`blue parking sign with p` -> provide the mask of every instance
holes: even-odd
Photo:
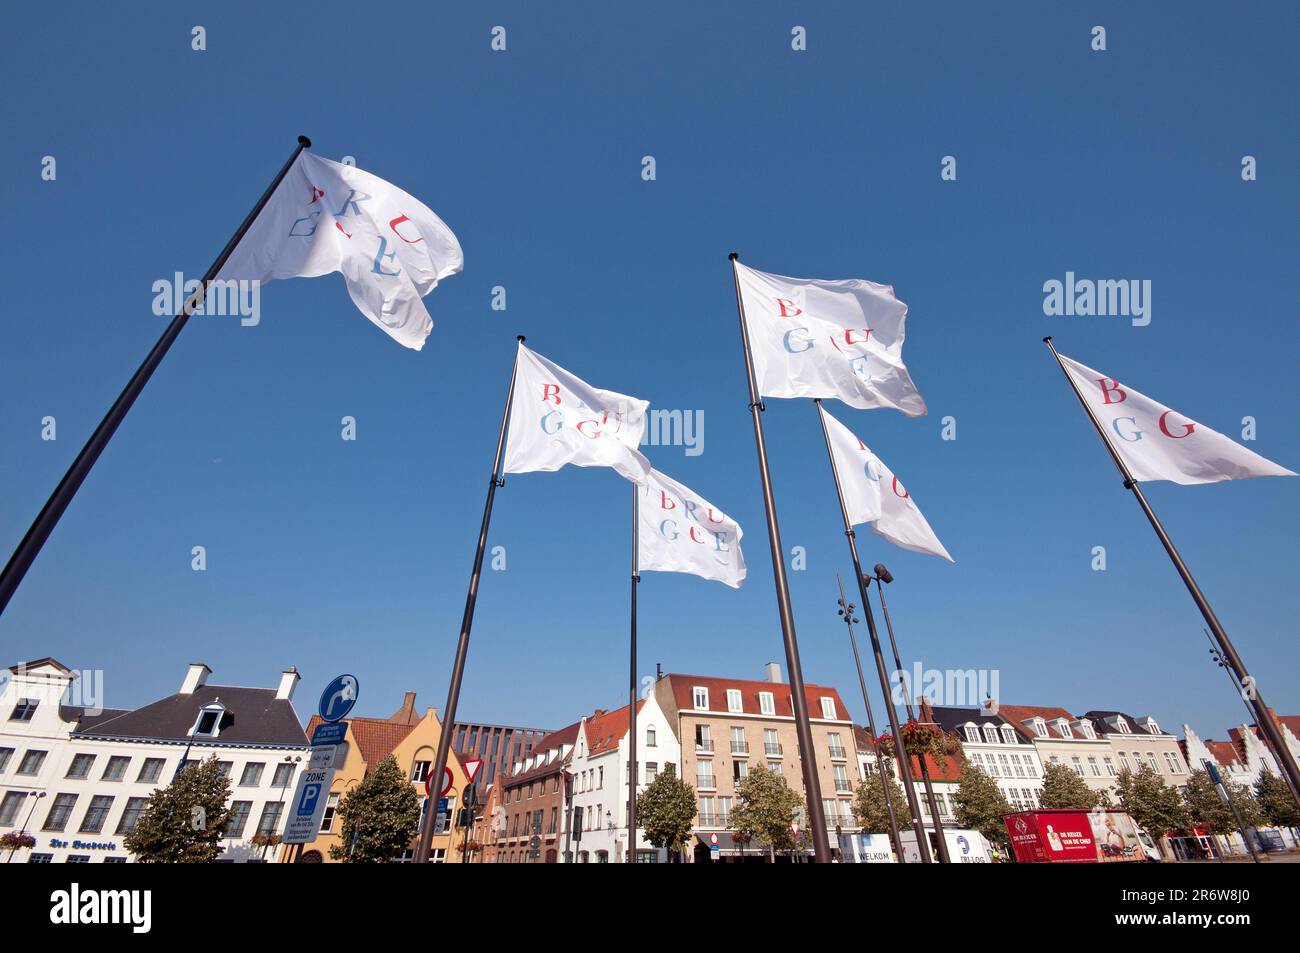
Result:
[[[307,783],[303,787],[299,803],[295,814],[300,817],[306,817],[314,814],[320,796],[322,785],[318,783]]]

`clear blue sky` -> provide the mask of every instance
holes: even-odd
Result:
[[[0,334],[0,548],[6,558],[86,437],[162,329],[150,285],[178,270],[200,276],[303,132],[331,159],[348,155],[431,205],[461,237],[467,267],[425,299],[437,324],[422,354],[404,350],[356,313],[338,276],[272,283],[263,290],[258,328],[215,317],[193,320],[82,489],[0,623],[5,664],[50,654],[77,668],[105,668],[109,705],[139,705],[176,689],[187,661],[207,661],[217,682],[271,686],[284,666],[300,667],[304,718],[327,678],[347,670],[361,679],[360,713],[388,714],[410,689],[442,708],[515,336],[595,384],[705,415],[705,454],[652,446],[652,462],[727,510],[743,524],[751,577],[739,592],[692,577],[648,573],[641,588],[641,668],[752,677],[782,653],[726,253],[773,273],[886,281],[911,308],[905,357],[931,416],[832,408],[901,475],[957,563],[911,554],[862,533],[866,565],[884,560],[898,578],[889,593],[905,656],[932,668],[997,668],[1004,702],[1126,710],[1217,738],[1245,716],[1223,673],[1210,665],[1200,618],[1039,339],[1051,332],[1061,350],[1232,436],[1255,415],[1258,452],[1292,469],[1300,465],[1297,389],[1297,9],[1293,3],[1254,4],[1247,16],[1207,2],[1155,9],[1027,3],[577,5],[283,4],[21,5],[9,11],[3,54],[4,318]],[[611,471],[575,469],[510,478],[499,495],[490,543],[508,548],[508,570],[484,575],[460,715],[495,722],[556,727],[625,698],[630,488]],[[1196,487],[1153,484],[1148,493],[1275,707],[1299,711],[1296,560],[1300,481],[1275,479]],[[806,678],[838,686],[856,717],[863,717],[835,596],[848,556],[811,403],[770,401],[766,421],[784,543],[806,547],[807,570],[790,574]],[[1042,284],[1065,275],[1152,280],[1152,322],[1044,316]],[[1108,28],[1108,52],[1089,50],[1092,25]],[[790,51],[791,26],[808,28],[808,52]],[[1242,155],[1258,157],[1258,182],[1241,182]],[[508,52],[488,49],[493,25],[507,27]],[[942,156],[958,157],[958,181],[940,181]],[[358,419],[357,442],[339,440],[341,416]],[[192,546],[207,547],[208,571],[190,571]],[[508,311],[490,310],[490,288],[507,287]],[[192,25],[207,28],[207,52],[190,51]],[[40,441],[44,415],[57,417],[58,441]],[[57,181],[40,180],[43,155],[57,157]],[[958,440],[939,439],[944,415],[957,417]],[[1096,545],[1108,549],[1108,572],[1089,569]],[[645,154],[657,157],[657,182],[639,177]]]

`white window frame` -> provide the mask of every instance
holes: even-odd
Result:
[[[775,715],[774,696],[771,692],[759,692],[759,698],[760,714],[769,715]]]
[[[695,710],[704,711],[709,710],[709,688],[701,686],[693,686],[693,705]]]
[[[837,720],[837,713],[835,703],[833,698],[829,696],[822,696],[820,700],[823,718],[827,720]]]
[[[734,689],[729,689],[726,691],[728,711],[734,713],[743,713],[742,694],[740,690]]]

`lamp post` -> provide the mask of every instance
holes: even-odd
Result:
[[[840,593],[838,614],[844,619],[852,648],[873,746],[875,746],[878,738],[875,722],[853,628],[853,624],[861,622],[854,615],[856,605],[847,602],[842,580],[837,573],[837,581]],[[904,853],[899,833],[889,780],[883,764],[884,760],[877,749],[876,756],[877,766],[888,816],[889,830],[895,853],[900,863],[905,863]]]
[[[286,770],[285,778],[280,787],[280,796],[277,804],[278,808],[276,818],[276,824],[278,825],[284,802],[284,798],[288,784],[294,772]],[[265,837],[267,838],[262,845],[261,859],[265,861],[267,850],[269,846],[269,838],[275,834],[274,825],[271,831],[266,832]],[[283,764],[296,764],[302,761],[301,756],[286,755],[283,760]]]
[[[29,824],[37,802],[46,796],[47,792],[43,791],[32,790],[28,792],[31,803],[28,812],[21,829],[18,833],[20,837],[26,833],[26,828]],[[10,863],[15,852],[18,848],[16,846],[9,851],[6,863]]]
[[[891,621],[883,591],[883,583],[892,583],[893,579],[892,575],[882,563],[877,563],[873,568],[880,602],[890,641],[895,664],[895,671],[900,673],[900,685],[903,689],[905,705],[909,721],[916,720],[907,678],[902,676],[901,661]],[[934,823],[938,850],[942,863],[951,863],[949,852],[927,762],[923,754],[919,759],[921,768],[923,785]]]

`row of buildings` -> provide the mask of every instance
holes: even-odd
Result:
[[[384,758],[392,755],[427,809],[425,787],[443,728],[434,708],[419,711],[412,691],[389,718],[348,718],[346,755],[333,780],[316,840],[298,850],[279,844],[297,775],[309,759],[314,716],[304,729],[292,702],[300,675],[290,667],[273,689],[212,685],[207,665],[189,665],[177,693],[131,711],[75,703],[85,692],[84,677],[51,658],[10,667],[0,697],[0,834],[25,832],[35,844],[7,851],[5,862],[127,862],[122,837],[133,829],[151,792],[173,779],[187,762],[215,758],[231,781],[231,818],[222,841],[224,862],[332,861],[331,848],[343,851],[337,815],[339,800]],[[694,789],[698,810],[687,860],[755,860],[757,849],[732,840],[730,822],[739,783],[758,765],[777,771],[801,796],[806,793],[790,688],[773,662],[758,681],[662,673],[638,704],[636,738],[629,739],[629,709],[597,710],[558,730],[463,723],[452,725],[451,790],[438,809],[432,857],[438,862],[575,863],[665,862],[668,858],[638,831],[629,839],[626,807],[630,783],[641,790],[669,766]],[[959,742],[966,759],[992,776],[1013,808],[1038,807],[1045,764],[1065,764],[1096,791],[1112,788],[1120,771],[1148,764],[1169,786],[1181,786],[1205,760],[1215,761],[1229,781],[1251,785],[1265,770],[1278,772],[1276,759],[1252,725],[1231,730],[1228,741],[1202,740],[1186,725],[1181,740],[1150,718],[1105,709],[1074,715],[1062,708],[1002,705],[993,710],[923,704],[919,717]],[[858,830],[851,807],[856,786],[877,771],[876,747],[865,728],[854,723],[837,689],[806,683],[817,774],[832,845]],[[925,826],[955,826],[956,759],[943,766],[929,762],[939,817],[920,799]],[[1300,755],[1300,718],[1279,717],[1286,741]],[[637,777],[630,777],[631,743],[636,745]],[[482,762],[471,785],[465,764]],[[413,845],[395,860],[410,860]]]

